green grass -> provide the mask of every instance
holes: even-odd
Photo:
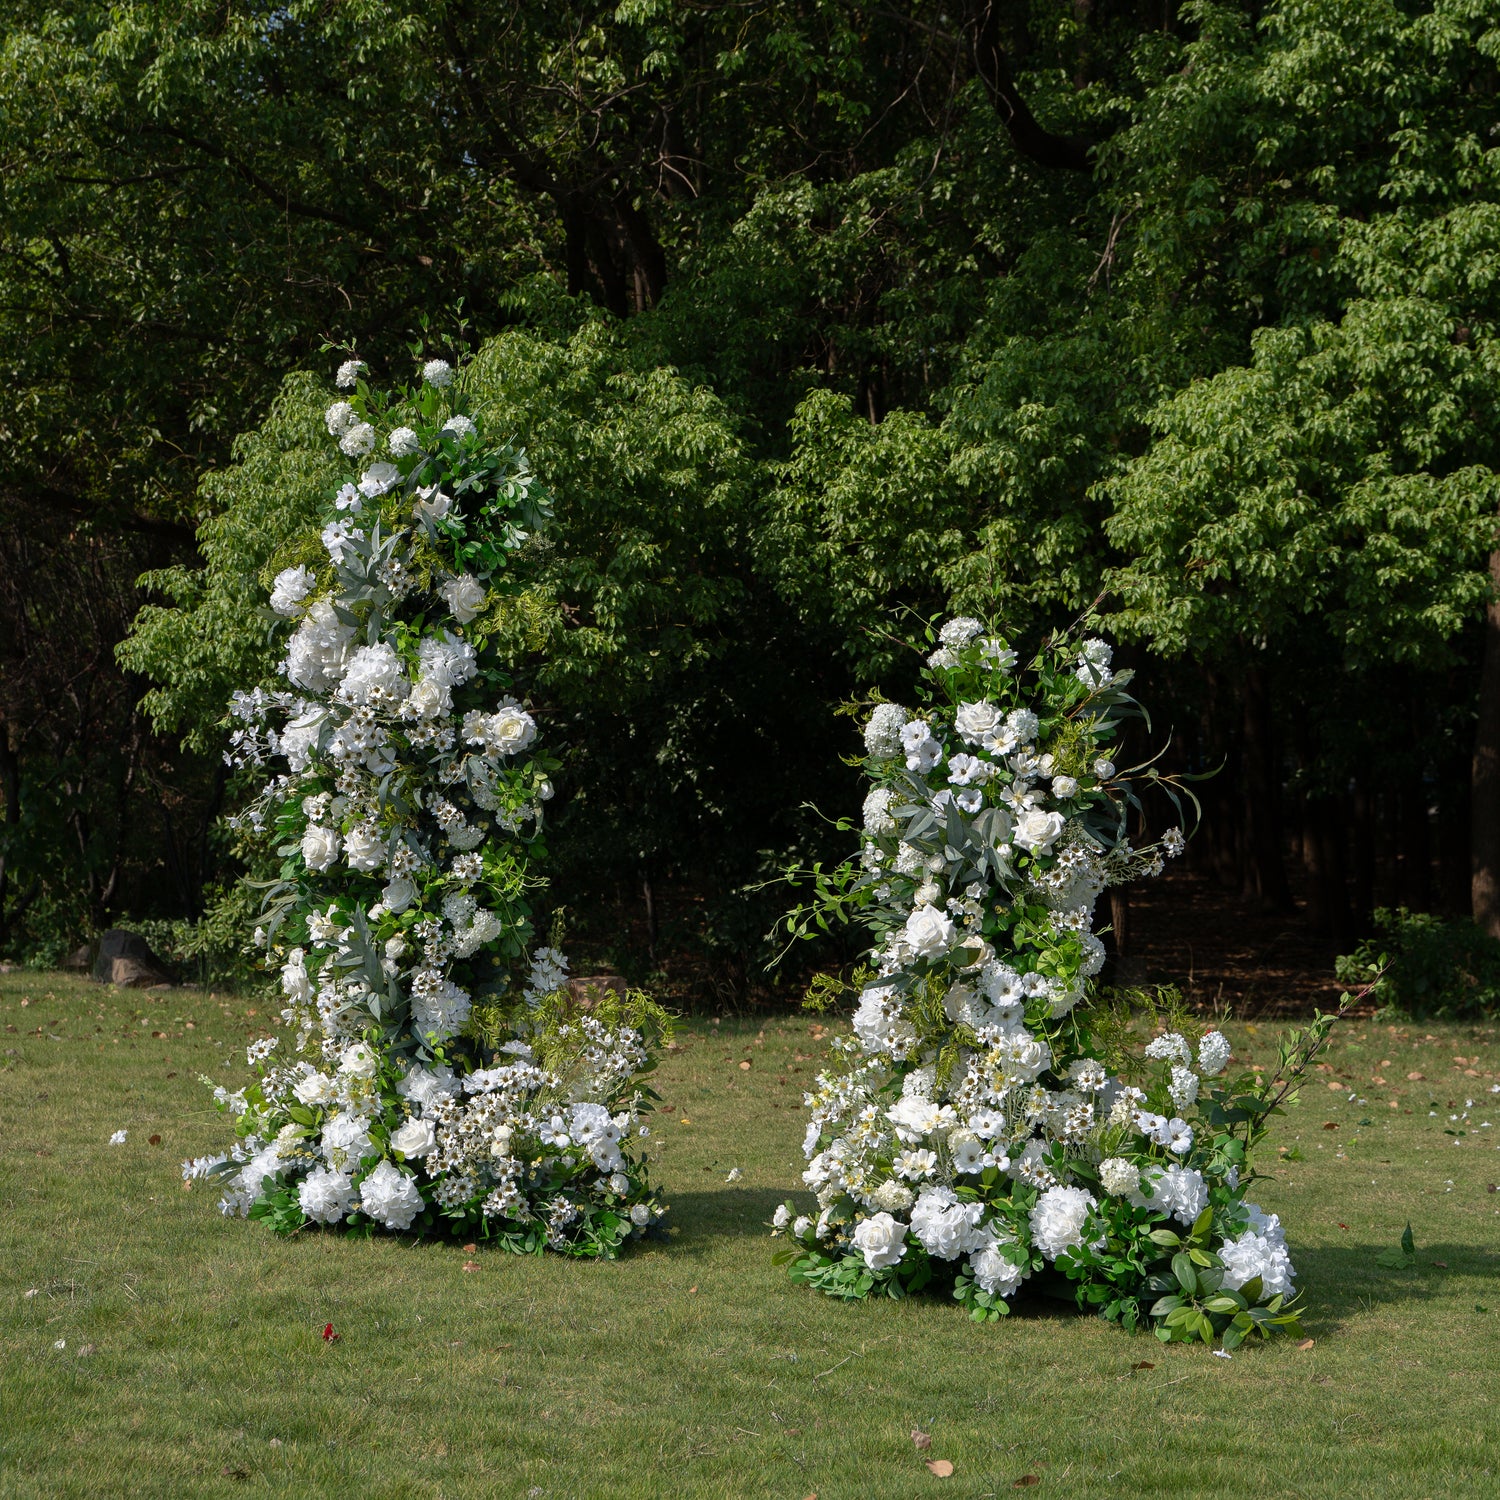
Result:
[[[1077,1496],[1492,1496],[1500,1492],[1500,1326],[1499,1239],[1500,1053],[1495,1026],[1345,1026],[1317,1083],[1272,1137],[1260,1199],[1283,1218],[1308,1297],[1311,1347],[1246,1348],[1227,1361],[1042,1306],[982,1328],[942,1301],[840,1307],[791,1284],[772,1264],[763,1222],[799,1180],[800,1092],[823,1050],[806,1021],[688,1026],[662,1074],[671,1116],[656,1130],[674,1237],[606,1265],[466,1256],[461,1246],[307,1236],[283,1243],[255,1224],[220,1220],[211,1191],[180,1188],[177,1164],[226,1140],[196,1075],[242,1080],[244,1043],[265,1023],[253,1005],[196,992],[120,993],[56,975],[11,974],[0,989],[0,1494],[35,1495],[673,1496],[881,1497],[1002,1495],[1035,1474],[1035,1493]],[[1230,1027],[1242,1057],[1271,1064],[1275,1029]],[[1418,1251],[1411,1269],[1378,1266],[1410,1219]],[[952,1478],[930,1475],[926,1458],[951,1460]],[[932,1434],[930,1453],[913,1447],[914,1427]]]

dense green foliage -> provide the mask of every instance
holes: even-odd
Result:
[[[57,583],[0,589],[0,715],[6,752],[0,944],[33,952],[122,910],[191,917],[233,860],[210,833],[224,790],[212,767],[224,691],[266,664],[249,596],[313,490],[327,337],[391,365],[423,326],[435,353],[476,352],[475,390],[556,484],[561,526],[536,624],[549,632],[551,711],[572,717],[557,879],[611,959],[647,969],[672,952],[691,981],[704,960],[738,993],[753,974],[766,912],[736,893],[789,858],[842,853],[798,806],[851,799],[834,757],[852,745],[835,706],[874,684],[900,692],[902,608],[977,610],[1032,639],[1093,601],[1151,652],[1180,767],[1221,764],[1198,860],[1271,905],[1287,903],[1287,835],[1307,866],[1313,920],[1351,937],[1379,901],[1466,911],[1477,676],[1498,510],[1495,387],[1500,160],[1493,138],[1500,22],[1493,0],[1198,0],[1182,5],[965,2],[499,5],[487,0],[22,4],[0,26],[0,363],[11,395],[0,450],[0,511]],[[107,669],[140,567],[157,567],[119,677]],[[122,604],[73,620],[87,556]],[[88,671],[98,706],[60,716],[53,682]],[[35,535],[37,511],[77,519],[72,547]],[[53,662],[26,647],[39,628],[60,641]],[[120,810],[73,829],[79,806]]]
[[[1471,921],[1460,918],[1445,921],[1431,914],[1380,908],[1374,914],[1376,933],[1338,960],[1338,974],[1345,983],[1362,984],[1378,973],[1377,996],[1391,1012],[1415,1017],[1475,1018],[1494,1014],[1500,1007],[1500,944]]]

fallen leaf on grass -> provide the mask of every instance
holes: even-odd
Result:
[[[748,1070],[751,1068],[752,1064],[750,1060],[742,1060],[739,1064],[739,1068],[742,1070]]]
[[[221,1474],[226,1477],[239,1481],[247,1480],[250,1476],[248,1471],[241,1468],[235,1468],[228,1466],[224,1466],[221,1470]]]
[[[462,1246],[463,1252],[466,1256],[474,1256],[477,1252],[477,1243],[469,1243]]]
[[[688,1289],[688,1295],[696,1294],[698,1291],[698,1285],[695,1284]]]
[[[1338,1123],[1329,1121],[1331,1122],[1324,1122],[1322,1128],[1327,1131],[1333,1131],[1339,1128]]]
[[[930,1449],[932,1439],[930,1435],[916,1428],[911,1431],[911,1439],[918,1450],[923,1451]]]
[[[96,1351],[96,1346],[91,1342],[82,1346],[77,1352],[77,1357],[82,1358],[87,1358],[92,1356]]]
[[[321,1336],[324,1341],[330,1343],[338,1340],[341,1336],[334,1329],[334,1325],[330,1322],[325,1325]]]
[[[1310,1337],[1299,1342],[1296,1347],[1299,1351],[1306,1352],[1312,1349],[1315,1344],[1315,1340]]]
[[[466,1273],[476,1272],[480,1270],[481,1266],[478,1262],[471,1260],[466,1260],[462,1266],[462,1271]]]
[[[153,1134],[148,1137],[148,1143],[154,1146],[162,1143],[162,1136],[159,1134]]]
[[[1408,1072],[1407,1077],[1408,1081],[1424,1081],[1424,1076],[1419,1072]]]
[[[954,1471],[954,1466],[950,1461],[943,1459],[927,1460],[926,1466],[934,1476],[942,1478],[951,1477]]]
[[[1154,1363],[1146,1361],[1141,1361],[1133,1364],[1131,1368],[1135,1371],[1152,1370],[1156,1368]]]
[[[1448,1262],[1435,1260],[1431,1263],[1435,1268],[1448,1269]]]
[[[1040,1475],[1027,1473],[1013,1482],[1013,1487],[1028,1487],[1036,1485],[1040,1483]]]

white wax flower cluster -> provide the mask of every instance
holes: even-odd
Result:
[[[240,1142],[225,1156],[187,1164],[187,1178],[218,1177],[225,1212],[266,1217],[276,1228],[369,1223],[391,1232],[471,1232],[482,1226],[513,1247],[608,1255],[659,1217],[641,1156],[645,1038],[634,1025],[568,1011],[566,958],[535,940],[526,893],[539,882],[527,870],[553,783],[535,717],[515,689],[514,669],[488,646],[485,619],[505,590],[504,569],[547,515],[545,496],[514,447],[488,444],[471,414],[453,409],[455,370],[434,359],[422,368],[427,395],[404,410],[368,387],[361,361],[341,366],[325,426],[343,453],[362,462],[331,495],[314,557],[307,547],[270,580],[269,610],[289,624],[279,686],[235,694],[231,764],[272,767],[274,775],[241,823],[274,839],[287,861],[257,938],[278,975],[292,1047],[259,1042],[249,1056],[260,1081],[219,1101],[236,1116]],[[479,992],[508,1001],[506,1030],[475,1029]]]
[[[848,1036],[836,1042],[837,1059],[808,1095],[805,1184],[818,1198],[816,1219],[786,1205],[774,1228],[800,1243],[796,1274],[839,1295],[857,1295],[838,1267],[851,1264],[875,1277],[928,1276],[944,1265],[960,1300],[1009,1298],[1035,1270],[1055,1264],[1079,1280],[1100,1279],[1103,1246],[1141,1240],[1150,1259],[1165,1254],[1148,1236],[1165,1223],[1184,1236],[1212,1206],[1226,1286],[1259,1282],[1266,1298],[1291,1286],[1280,1230],[1242,1199],[1237,1168],[1199,1122],[1200,1091],[1228,1065],[1230,1043],[1213,1030],[1193,1049],[1178,1031],[1153,1039],[1137,1062],[1146,1089],[1117,1076],[1089,1051],[1089,1026],[1072,1015],[1106,958],[1093,924],[1096,900],[1107,886],[1158,872],[1186,841],[1175,827],[1156,846],[1134,850],[1125,836],[1126,793],[1112,758],[1121,719],[1134,708],[1107,644],[1096,638],[1052,644],[1036,658],[1032,683],[1017,674],[1018,652],[972,616],[944,623],[924,674],[931,686],[919,708],[879,702],[864,725],[867,774],[873,784],[863,804],[861,853],[847,875],[874,938]],[[1157,1294],[1116,1288],[1151,1305]]]

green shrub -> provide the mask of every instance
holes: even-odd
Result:
[[[1378,935],[1362,942],[1353,953],[1337,958],[1338,979],[1349,985],[1366,983],[1376,971],[1385,968],[1376,991],[1387,1007],[1415,1016],[1482,1016],[1500,1010],[1500,941],[1490,937],[1469,919],[1445,919],[1429,914],[1381,908],[1374,913]]]

